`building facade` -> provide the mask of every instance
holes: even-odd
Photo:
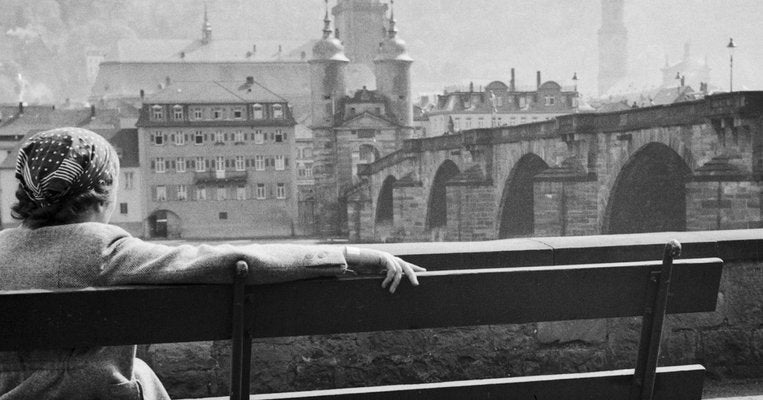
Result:
[[[537,73],[537,90],[529,91],[517,90],[514,81],[514,69],[512,69],[512,77],[509,85],[499,81],[493,81],[480,91],[475,91],[473,85],[466,91],[447,92],[437,96],[437,101],[433,108],[427,111],[427,132],[431,137],[470,129],[517,125],[548,120],[558,116],[578,112],[578,92],[574,89],[565,89],[554,81],[541,82],[540,72]]]
[[[313,146],[316,216],[316,233],[322,236],[346,235],[348,230],[347,205],[354,187],[359,184],[358,174],[362,164],[369,164],[400,148],[404,140],[410,138],[414,133],[410,66],[413,61],[407,52],[405,42],[398,38],[393,11],[391,10],[389,28],[381,43],[367,44],[372,47],[363,51],[376,54],[373,60],[376,91],[363,87],[349,95],[346,89],[348,82],[348,67],[352,61],[345,55],[343,44],[333,34],[327,9],[324,21],[323,38],[315,44],[310,61],[311,81]]]
[[[185,238],[242,238],[291,235],[295,233],[297,218],[296,174],[294,166],[295,122],[287,101],[249,77],[243,82],[178,82],[147,98],[143,105],[138,123],[140,163],[143,174],[143,189],[146,200],[145,230],[148,237]]]

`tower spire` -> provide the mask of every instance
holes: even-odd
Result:
[[[208,18],[208,11],[206,1],[204,4],[204,20],[202,28],[202,44],[208,44],[211,40],[212,32],[212,28]]]
[[[398,32],[396,28],[396,21],[394,15],[394,0],[390,0],[390,19],[389,28],[388,32],[389,38],[395,38]]]
[[[328,0],[325,0],[325,10],[324,21],[323,38],[326,39],[330,37],[332,32],[330,25],[331,24],[331,20],[329,19],[328,8]]]

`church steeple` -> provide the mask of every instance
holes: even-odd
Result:
[[[204,20],[202,28],[202,44],[208,44],[212,39],[212,27],[209,21],[208,16],[207,6],[205,2],[204,11]]]
[[[328,9],[328,0],[325,0],[325,7],[324,24],[323,35],[323,39],[328,39],[331,35],[332,31],[330,26],[331,22],[329,18]]]
[[[394,15],[394,0],[390,0],[390,19],[389,23],[388,36],[390,39],[394,39],[397,35],[396,22]]]

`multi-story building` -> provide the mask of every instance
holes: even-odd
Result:
[[[366,44],[366,52],[372,51],[376,54],[373,59],[375,90],[363,87],[349,96],[346,89],[348,84],[348,66],[353,62],[345,55],[343,43],[333,35],[327,9],[324,19],[323,37],[315,44],[309,61],[311,77],[313,149],[316,209],[316,232],[324,236],[343,235],[347,230],[347,198],[359,180],[357,174],[361,164],[368,164],[401,148],[404,140],[413,137],[414,130],[410,67],[413,61],[409,55],[404,41],[399,38],[393,11],[390,6],[389,28],[381,43]],[[383,18],[384,7],[378,6],[378,1],[359,2],[377,5],[369,8],[369,12],[380,13]]]
[[[447,92],[437,96],[437,103],[426,114],[428,120],[426,133],[434,136],[471,129],[523,124],[551,119],[557,116],[573,113],[578,109],[578,92],[574,89],[566,90],[556,82],[552,81],[541,82],[541,74],[537,71],[537,85],[535,90],[518,90],[515,84],[515,73],[512,67],[510,85],[494,80],[482,90],[475,91],[472,83],[468,90]]]
[[[137,125],[139,130],[140,165],[143,172],[143,189],[146,197],[147,233],[148,237],[223,238],[292,235],[297,221],[296,175],[293,161],[295,145],[294,127],[296,123],[286,100],[258,83],[250,76],[245,81],[233,82],[210,81],[202,82],[176,82],[145,99]]]

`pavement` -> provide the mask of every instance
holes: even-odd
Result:
[[[706,379],[704,384],[703,399],[709,400],[714,399],[721,400],[763,400],[763,379],[743,380],[728,380],[718,381]]]

